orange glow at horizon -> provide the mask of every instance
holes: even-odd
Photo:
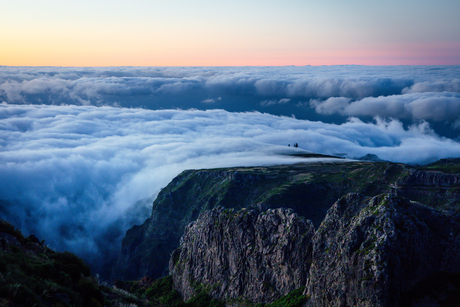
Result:
[[[30,0],[16,0],[1,5],[6,13],[0,21],[0,27],[7,30],[0,32],[0,65],[13,66],[228,66],[341,65],[345,64],[370,65],[460,65],[460,18],[460,5],[450,0],[438,0],[444,4],[417,4],[412,0],[400,4],[402,9],[396,13],[393,6],[387,3],[345,3],[335,0],[328,0],[321,4],[302,1],[281,2],[256,0],[249,2],[236,0],[231,5],[202,0],[194,2],[179,0],[164,2],[137,0],[130,4],[124,2],[100,0],[96,1],[81,0],[77,3],[49,0],[42,3]]]
[[[158,52],[113,52],[109,50],[95,54],[83,50],[79,52],[63,51],[49,52],[45,50],[35,49],[33,54],[25,51],[10,51],[3,49],[0,53],[0,65],[7,66],[67,66],[71,67],[110,66],[281,66],[292,65],[299,66],[310,65],[314,66],[327,65],[450,65],[457,55],[430,50],[406,52],[400,52],[389,50],[382,50],[374,51],[368,50],[358,51],[354,50],[338,51],[292,52],[263,52],[252,54],[246,52],[238,55],[205,53],[181,54],[177,52],[169,52],[164,51]]]

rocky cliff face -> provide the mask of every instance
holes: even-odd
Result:
[[[254,303],[266,303],[305,285],[309,297],[308,306],[409,306],[431,302],[441,304],[458,300],[460,262],[460,218],[455,214],[443,213],[392,195],[385,194],[374,197],[367,197],[356,194],[348,194],[334,204],[316,232],[311,222],[286,209],[269,210],[265,212],[244,209],[239,211],[218,208],[201,214],[197,221],[187,227],[179,248],[171,255],[170,268],[175,287],[187,300],[203,289],[208,289],[210,295],[231,305],[232,299],[248,300]],[[432,292],[439,280],[432,277],[440,275],[448,276],[442,280],[453,280],[436,294]],[[424,287],[431,291],[418,291]]]
[[[412,175],[408,177],[405,183],[406,186],[431,187],[448,187],[460,184],[460,174],[446,174],[439,171],[415,170]]]
[[[185,300],[191,299],[203,287],[210,289],[210,295],[221,300],[227,300],[236,299],[262,303],[270,302],[277,298],[305,285],[311,258],[311,239],[315,229],[312,222],[299,216],[288,209],[279,209],[262,212],[255,210],[243,209],[239,211],[219,207],[201,214],[197,221],[187,226],[185,233],[181,240],[180,248],[172,254],[169,266],[170,272],[173,278],[175,288],[180,292]]]
[[[170,253],[179,246],[179,241],[187,225],[196,219],[200,213],[218,206],[239,209],[244,207],[265,210],[272,208],[285,207],[292,208],[300,215],[307,217],[318,227],[330,207],[339,197],[349,192],[359,192],[369,196],[390,191],[392,187],[387,183],[397,181],[406,171],[407,166],[390,163],[378,163],[360,162],[358,163],[318,163],[283,166],[248,168],[237,168],[210,170],[196,170],[184,171],[162,190],[154,202],[151,216],[144,224],[134,227],[128,231],[122,243],[122,249],[112,273],[112,279],[138,279],[144,276],[159,277],[166,274]]]
[[[399,302],[419,284],[438,272],[460,273],[460,259],[458,255],[460,248],[460,225],[457,215],[441,213],[416,203],[412,203],[406,199],[385,195],[369,198],[354,194],[342,198],[329,211],[325,219],[313,237],[313,248],[312,263],[307,284],[307,292],[311,297],[308,306],[398,306]],[[425,300],[423,296],[405,302],[409,307],[415,302]],[[426,293],[428,300],[430,295]]]
[[[433,166],[432,169],[412,169],[409,176],[403,177],[402,180],[396,183],[397,187],[394,193],[412,200],[416,200],[424,204],[438,209],[449,210],[460,210],[460,196],[460,173],[446,173],[440,170],[455,170],[455,168],[450,169],[440,168]],[[446,165],[440,165],[444,167]]]
[[[146,222],[129,230],[123,240],[121,253],[113,270],[112,279],[138,279],[144,276],[159,277],[167,274],[169,257],[172,251],[179,246],[179,241],[187,225],[196,219],[200,213],[218,206],[239,209],[244,207],[262,210],[281,207],[293,208],[296,213],[310,219],[317,228],[326,216],[327,211],[337,199],[348,193],[359,193],[365,196],[373,196],[383,193],[390,193],[420,202],[424,205],[443,210],[460,210],[460,184],[458,180],[460,172],[460,161],[446,160],[439,163],[420,168],[385,162],[315,163],[283,166],[184,171],[162,190],[153,204],[152,214]]]

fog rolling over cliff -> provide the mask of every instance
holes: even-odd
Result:
[[[293,164],[306,160],[294,155],[311,152],[329,155],[342,154],[349,158],[373,154],[384,160],[414,164],[426,164],[442,158],[460,157],[460,146],[458,142],[459,88],[459,66],[374,67],[360,66],[302,67],[111,67],[99,68],[9,67],[1,66],[0,74],[0,217],[8,220],[27,234],[34,233],[56,249],[74,251],[98,268],[108,255],[115,255],[125,232],[134,224],[142,224],[151,211],[151,204],[161,190],[177,175],[187,169],[239,166],[259,166]],[[291,147],[298,142],[299,148]]]

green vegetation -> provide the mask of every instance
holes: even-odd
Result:
[[[140,307],[145,305],[141,299],[125,291],[112,289],[102,285],[91,274],[90,268],[77,256],[69,252],[56,252],[45,246],[44,241],[40,241],[33,235],[26,237],[17,229],[7,222],[0,220],[0,306],[25,307],[29,306],[42,307],[67,307],[74,306],[78,307],[127,306],[132,303]]]
[[[184,302],[179,292],[173,289],[173,283],[171,275],[162,278],[148,282],[142,281],[116,281],[115,284],[121,291],[126,291],[127,294],[133,295],[133,298],[137,298],[136,304],[140,306],[153,306],[176,307],[224,307],[224,303],[218,300],[212,298],[209,294],[209,289],[202,286],[197,286],[197,294],[188,301]]]
[[[425,166],[420,169],[438,171],[449,174],[460,174],[460,159],[442,159],[436,162]]]
[[[197,294],[188,301],[183,303],[182,298],[178,292],[173,289],[173,282],[171,276],[166,276],[143,286],[141,281],[123,282],[119,282],[118,286],[127,291],[131,292],[141,299],[145,306],[198,307],[225,307],[225,302],[212,298],[210,294],[211,287],[205,287],[201,285],[196,285],[196,290]],[[262,307],[301,307],[310,297],[303,294],[305,287],[297,289],[269,304],[255,304],[245,300],[237,299],[230,301],[240,303],[241,306]]]
[[[307,295],[303,295],[305,288],[306,287],[302,287],[291,292],[286,295],[281,297],[275,301],[269,304],[258,304],[254,306],[259,307],[299,307],[303,306],[304,303],[307,302],[310,297]]]
[[[224,302],[214,299],[208,294],[204,291],[200,291],[195,297],[191,298],[188,302],[183,305],[185,307],[223,307],[225,306]]]
[[[91,276],[89,267],[78,257],[68,252],[55,252],[48,248],[34,236],[25,238],[20,231],[4,221],[0,221],[0,297],[5,304],[17,306],[92,306],[96,307],[110,305],[105,299],[96,280]]]

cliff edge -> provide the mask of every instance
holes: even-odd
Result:
[[[283,208],[261,212],[254,210],[242,209],[238,211],[219,207],[201,214],[197,221],[187,226],[185,233],[181,240],[180,248],[174,251],[170,259],[169,269],[174,281],[174,286],[182,295],[186,301],[195,296],[199,287],[206,287],[210,289],[210,295],[217,299],[228,301],[233,299],[264,303],[270,302],[277,298],[305,285],[311,260],[311,247],[314,228],[312,222],[295,214],[292,210]]]
[[[456,214],[438,211],[397,196],[384,194],[369,198],[358,194],[348,194],[335,203],[329,210],[319,228],[315,232],[313,223],[287,209],[261,211],[244,209],[237,211],[220,207],[201,214],[198,219],[187,227],[179,248],[171,255],[170,268],[174,286],[187,301],[204,288],[211,297],[224,302],[228,306],[238,306],[261,303],[268,304],[297,289],[306,287],[304,294],[308,295],[307,306],[402,306],[447,305],[460,302],[460,283],[458,279],[460,275],[460,217]]]

